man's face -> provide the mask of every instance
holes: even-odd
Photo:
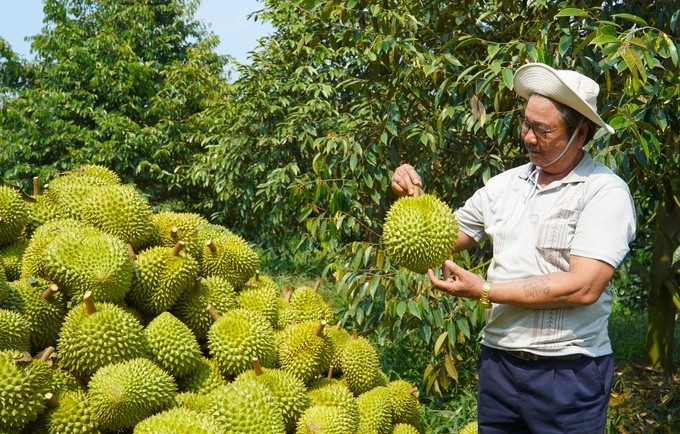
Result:
[[[568,142],[570,137],[561,119],[559,111],[554,102],[547,98],[537,95],[533,95],[529,98],[524,114],[525,118],[522,127],[521,136],[528,152],[531,162],[540,167],[544,166],[558,157]],[[557,171],[569,166],[580,153],[581,143],[574,143],[562,158],[549,167],[550,171]]]

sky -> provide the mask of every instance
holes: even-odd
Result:
[[[260,0],[201,0],[201,5],[198,10],[195,18],[204,22],[210,31],[214,32],[220,39],[220,44],[216,49],[217,54],[228,54],[236,58],[240,63],[249,63],[248,52],[255,49],[258,39],[272,31],[271,25],[247,18],[248,14],[264,8]],[[0,0],[0,37],[4,38],[20,56],[27,59],[31,58],[30,51],[30,44],[23,39],[27,36],[38,34],[43,26],[42,0]]]

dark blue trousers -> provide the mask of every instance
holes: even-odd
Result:
[[[503,351],[483,346],[477,368],[479,376],[478,397],[478,434],[529,434],[604,434],[607,410],[614,373],[612,355],[594,358],[583,357],[573,360],[524,360]]]

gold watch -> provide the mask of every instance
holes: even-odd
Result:
[[[485,309],[488,309],[492,307],[492,304],[489,298],[490,296],[491,284],[492,283],[487,281],[483,283],[482,289],[481,296],[478,302],[481,307]]]

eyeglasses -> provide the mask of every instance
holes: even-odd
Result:
[[[546,139],[549,134],[555,132],[560,128],[555,128],[550,130],[546,130],[535,125],[529,123],[525,118],[524,114],[519,114],[518,116],[522,122],[521,127],[522,133],[525,134],[531,129],[536,137],[542,139]]]

